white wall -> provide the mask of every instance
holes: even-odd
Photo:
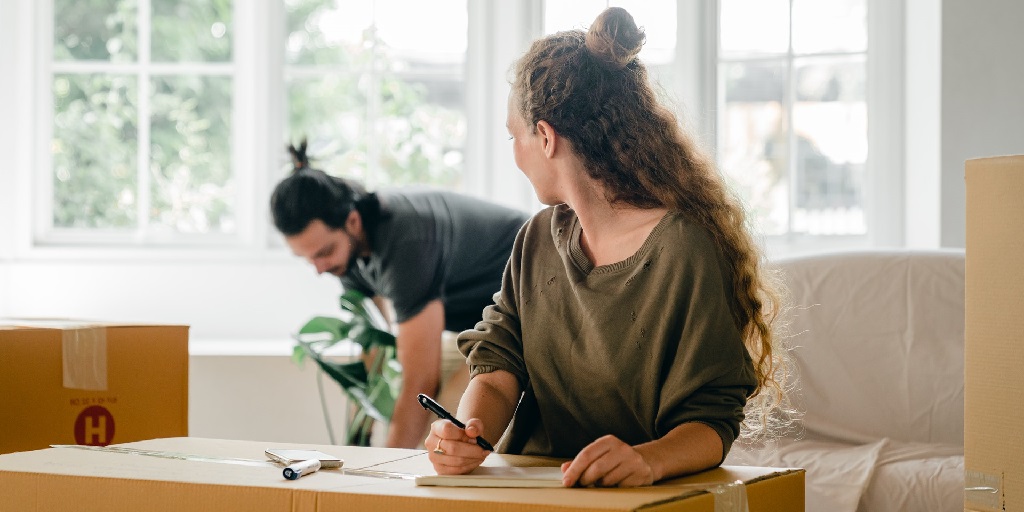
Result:
[[[941,120],[941,22],[942,4],[932,0],[907,0],[905,7],[904,110],[906,119],[904,125],[904,223],[903,230],[905,246],[913,248],[940,248],[941,236],[941,167],[940,162]]]
[[[965,206],[964,161],[971,158],[1011,154],[1024,154],[1024,54],[1024,3],[1019,0],[946,0],[942,3],[941,64],[941,245],[945,247],[965,247]]]
[[[195,437],[309,444],[330,444],[330,438],[322,410],[315,366],[308,361],[301,367],[292,362],[286,355],[280,353],[248,356],[203,354],[195,354],[190,357],[189,374],[189,435]],[[325,376],[322,383],[336,442],[340,443],[344,438],[344,409],[346,401],[338,385]]]
[[[317,314],[337,314],[340,288],[337,278],[327,275],[319,278],[305,261],[282,253],[279,257],[227,257],[213,262],[180,255],[177,261],[115,258],[18,260],[0,263],[0,276],[7,275],[5,286],[0,289],[0,317],[57,317],[136,322],[177,323],[191,325],[191,339],[287,340],[309,318]]]

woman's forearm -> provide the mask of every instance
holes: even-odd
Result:
[[[521,390],[517,380],[512,373],[502,370],[498,370],[493,372],[475,375],[471,380],[460,402],[456,416],[464,422],[471,418],[477,418],[483,422],[485,431],[483,437],[492,443],[496,443],[505,430],[513,415],[521,395]]]
[[[655,481],[697,472],[713,467],[721,462],[723,450],[723,444],[721,438],[715,430],[709,426],[698,422],[692,422],[679,425],[657,440],[635,446],[636,451],[646,460],[653,470]]]

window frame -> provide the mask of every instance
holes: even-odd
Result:
[[[865,56],[868,155],[865,163],[864,202],[866,233],[862,235],[814,235],[790,232],[780,235],[764,235],[762,239],[770,256],[776,257],[792,255],[887,246],[899,246],[904,243],[903,102],[903,0],[867,0],[867,48]],[[714,0],[714,22],[706,24],[713,29],[711,52],[707,57],[716,67],[720,61],[719,54],[720,2],[729,0]],[[716,77],[713,105],[721,105],[720,98],[723,92]],[[785,115],[791,117],[793,105],[791,98],[785,105]],[[717,156],[718,118],[714,128],[715,139],[713,145]],[[786,58],[791,69],[794,59],[801,56],[789,53]],[[787,85],[787,95],[792,95],[792,85]]]
[[[49,172],[37,172],[49,162],[47,138],[38,135],[49,123],[39,122],[41,106],[51,103],[48,69],[52,42],[51,1],[7,0],[1,40],[13,48],[30,48],[31,52],[11,52],[1,61],[14,78],[0,87],[8,99],[0,101],[0,111],[16,121],[1,132],[0,149],[12,157],[14,172],[0,173],[0,212],[7,219],[0,228],[0,258],[115,259],[186,259],[288,258],[270,221],[267,201],[282,162],[281,144],[260,142],[282,140],[283,72],[284,49],[269,43],[283,38],[283,25],[270,22],[284,16],[281,2],[236,2],[234,10],[234,125],[232,162],[236,172],[238,233],[230,243],[164,246],[134,245],[61,245],[38,235],[40,205],[37,181],[51,179]],[[467,123],[464,181],[467,193],[522,207],[539,207],[528,184],[514,165],[504,128],[508,66],[541,31],[541,0],[515,2],[468,2],[470,42],[466,59]],[[771,256],[873,246],[898,246],[904,243],[905,192],[903,162],[903,41],[905,0],[868,0],[868,83],[869,149],[865,187],[865,212],[869,235],[857,240],[832,237],[806,236],[787,240],[763,239]],[[687,124],[696,129],[710,151],[716,151],[716,78],[717,60],[718,0],[678,1],[676,72],[692,85],[676,92],[687,111]],[[27,98],[31,101],[15,101],[10,98]]]

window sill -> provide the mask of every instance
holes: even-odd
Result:
[[[295,343],[288,339],[265,339],[261,340],[243,339],[190,339],[189,344],[189,357],[216,357],[231,356],[254,357],[291,357]],[[350,341],[343,341],[325,351],[327,356],[349,358],[359,355],[361,350],[358,345]]]

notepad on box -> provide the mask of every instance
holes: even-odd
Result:
[[[470,473],[462,475],[433,475],[419,476],[414,480],[417,486],[479,487],[507,487],[535,488],[542,487],[562,487],[562,479],[563,475],[560,467],[513,467],[509,466],[491,467],[480,466]]]

